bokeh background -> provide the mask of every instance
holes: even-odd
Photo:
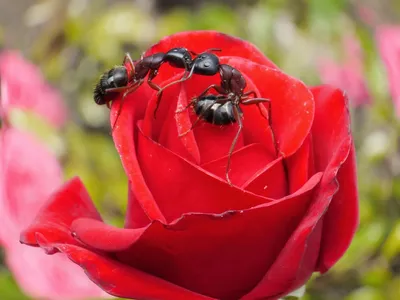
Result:
[[[37,65],[44,77],[62,96],[68,120],[61,126],[53,126],[43,118],[28,109],[12,109],[7,120],[10,125],[34,136],[56,156],[61,164],[64,178],[69,178],[77,174],[81,177],[106,221],[116,225],[122,225],[126,202],[126,179],[109,133],[108,109],[94,104],[92,98],[93,86],[103,71],[121,62],[125,52],[129,51],[133,57],[138,57],[147,48],[162,37],[182,30],[213,29],[241,37],[254,43],[283,70],[310,85],[325,83],[336,84],[348,92],[352,111],[353,129],[357,151],[361,220],[358,232],[349,250],[340,262],[324,276],[316,275],[309,283],[302,299],[313,300],[400,300],[400,124],[396,106],[393,84],[400,86],[400,77],[394,78],[387,64],[391,52],[398,64],[389,66],[400,71],[400,41],[395,45],[396,30],[392,37],[381,34],[388,23],[400,26],[400,1],[394,0],[246,0],[139,0],[135,1],[77,0],[0,0],[0,44],[3,49],[13,49],[21,52],[25,58]],[[0,248],[0,299],[33,299],[29,290],[21,284],[21,275],[11,271],[7,264],[7,247]],[[30,265],[29,256],[20,256],[21,264]],[[23,76],[23,69],[16,68],[12,71],[18,76]],[[50,274],[62,281],[62,275]],[[25,276],[34,277],[27,269]],[[65,280],[65,290],[71,288]]]

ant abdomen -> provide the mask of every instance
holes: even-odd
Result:
[[[233,110],[233,106],[231,101],[227,101],[224,103],[219,103],[216,101],[220,98],[214,95],[208,95],[202,97],[196,101],[194,107],[195,113],[207,122],[216,125],[227,125],[236,122],[235,116]]]

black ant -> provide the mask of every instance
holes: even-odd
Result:
[[[122,65],[115,67],[102,75],[94,90],[94,99],[97,104],[102,105],[106,104],[109,108],[111,100],[106,97],[108,93],[124,92],[116,119],[112,128],[114,128],[122,108],[122,102],[128,94],[133,92],[141,86],[148,74],[147,82],[151,88],[159,92],[157,101],[157,105],[153,115],[155,116],[161,99],[162,89],[152,81],[156,76],[160,67],[163,63],[168,62],[172,67],[185,69],[188,73],[190,70],[189,76],[193,73],[206,75],[210,72],[209,67],[214,65],[209,63],[197,64],[193,67],[194,61],[192,55],[196,56],[196,53],[185,48],[174,48],[165,53],[161,52],[145,57],[142,56],[135,64],[127,52]],[[209,49],[204,52],[211,51],[220,51],[220,49]],[[130,66],[130,72],[125,65],[128,62]]]
[[[202,119],[209,123],[217,125],[225,125],[238,122],[238,130],[234,138],[228,153],[228,160],[225,173],[227,182],[232,185],[229,177],[229,173],[231,161],[231,157],[238,139],[243,128],[242,117],[243,119],[243,113],[239,105],[247,105],[256,104],[262,114],[269,122],[271,129],[271,117],[270,100],[265,98],[258,98],[254,91],[243,92],[247,84],[243,76],[238,70],[227,64],[218,64],[221,80],[220,85],[212,84],[202,92],[199,96],[194,98],[186,107],[176,113],[180,113],[192,105],[198,117],[189,130],[179,136],[185,135]],[[269,107],[268,118],[263,113],[259,104],[269,102]],[[214,95],[210,94],[206,95],[212,88],[220,94]],[[277,150],[274,134],[273,136],[275,148]]]

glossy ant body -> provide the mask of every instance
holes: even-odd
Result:
[[[184,109],[177,111],[178,114],[191,106],[193,106],[198,117],[189,130],[181,134],[182,136],[188,133],[201,119],[213,124],[220,125],[225,125],[237,122],[239,127],[229,150],[228,156],[228,160],[225,173],[227,182],[232,185],[229,177],[229,173],[231,161],[231,157],[238,139],[243,128],[242,117],[243,119],[243,113],[239,105],[248,105],[255,104],[259,107],[260,112],[269,122],[271,129],[271,110],[269,105],[268,117],[264,116],[261,109],[260,104],[267,102],[270,104],[270,100],[265,98],[258,98],[254,91],[243,92],[246,86],[246,81],[240,71],[227,64],[218,64],[221,81],[220,85],[212,84],[207,88],[197,97],[192,100]],[[219,93],[218,95],[206,94],[212,89]],[[273,136],[275,148],[277,150],[274,134]]]
[[[204,56],[201,54],[193,59],[191,55],[197,55],[196,53],[185,48],[174,48],[165,53],[161,52],[149,56],[143,57],[134,63],[129,54],[127,53],[124,58],[123,65],[115,67],[102,75],[94,90],[94,100],[99,105],[107,104],[109,108],[111,100],[107,100],[107,94],[114,93],[124,92],[117,117],[119,116],[122,106],[122,102],[127,95],[133,92],[141,86],[145,80],[145,78],[148,74],[147,82],[151,88],[159,92],[154,116],[155,116],[162,96],[162,89],[152,81],[157,75],[162,64],[166,62],[176,68],[183,68],[191,76],[194,72],[195,74],[208,75],[217,71],[209,68],[215,67],[215,63],[199,58]],[[220,49],[208,49],[205,53],[208,51],[220,51]],[[130,64],[130,70],[127,69],[126,62]],[[117,120],[116,118],[113,129]]]

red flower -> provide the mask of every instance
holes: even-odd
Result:
[[[230,175],[234,188],[226,183],[224,174],[228,150],[237,129],[236,125],[219,127],[202,122],[191,132],[180,139],[178,134],[188,130],[196,117],[193,112],[175,114],[176,110],[212,83],[219,83],[219,77],[194,76],[187,82],[165,91],[156,119],[152,118],[156,100],[155,92],[145,84],[126,98],[114,132],[114,140],[130,182],[129,201],[125,230],[104,224],[79,179],[73,179],[51,198],[32,225],[21,235],[21,242],[42,247],[49,253],[62,252],[85,270],[89,277],[106,291],[117,296],[140,299],[275,299],[303,285],[314,271],[325,272],[339,259],[348,247],[358,223],[358,210],[354,153],[346,98],[341,91],[328,86],[309,89],[301,82],[281,72],[252,45],[244,41],[217,32],[201,31],[182,33],[167,37],[147,51],[146,55],[182,46],[197,52],[213,47],[221,48],[220,60],[242,71],[247,81],[247,88],[272,101],[272,128],[282,155],[276,156],[268,122],[253,105],[244,107],[244,130],[232,159]],[[183,75],[181,70],[163,65],[155,82],[162,86]],[[111,124],[115,119],[121,101],[115,100],[112,107]]]

